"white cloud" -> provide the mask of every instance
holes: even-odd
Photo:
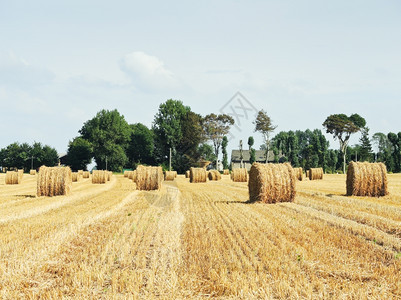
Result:
[[[138,51],[127,54],[122,60],[120,65],[122,70],[131,77],[134,85],[138,88],[147,90],[158,89],[174,89],[180,86],[179,82],[173,73],[165,67],[164,62],[158,58],[147,54],[143,52]]]

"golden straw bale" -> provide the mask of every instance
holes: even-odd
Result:
[[[30,175],[36,175],[36,173],[37,173],[35,169],[31,169],[30,171]]]
[[[135,170],[133,172],[132,170],[132,175],[131,178],[132,176],[132,181],[136,182],[137,178],[137,171]]]
[[[176,179],[177,178],[177,174],[178,176],[177,171],[173,171]]]
[[[235,182],[247,182],[248,180],[248,173],[246,168],[235,168],[237,169],[233,169],[231,173],[231,179]]]
[[[207,173],[205,169],[203,168],[197,168],[191,167],[190,170],[190,182],[193,183],[203,183],[207,181]]]
[[[174,181],[174,180],[176,176],[176,172],[174,171],[165,171],[165,173],[164,180],[167,181]]]
[[[129,172],[131,171],[125,170],[124,169],[124,173],[123,173],[125,178],[128,178]]]
[[[208,175],[208,179],[211,180],[216,181],[221,180],[221,175],[219,171],[215,170],[210,170],[212,171],[209,171]]]
[[[250,198],[250,201],[260,201],[266,203],[287,202],[291,202],[294,200],[296,193],[296,180],[297,182],[295,171],[289,163],[281,164],[277,164],[267,163],[269,164],[254,163],[251,167],[248,186]]]
[[[134,172],[135,171],[129,171],[128,174],[128,178],[132,180],[133,180]]]
[[[81,174],[80,176],[79,172],[72,172],[72,182],[78,182],[81,178]]]
[[[51,167],[41,166],[37,178],[37,196],[47,196],[68,195],[71,193],[72,183],[72,173],[70,167]]]
[[[85,171],[82,170],[78,170],[78,174],[82,177],[83,176],[83,172]]]
[[[323,178],[323,169],[321,168],[311,168],[309,171],[309,179],[312,180],[322,180]]]
[[[230,174],[229,169],[224,169],[223,171],[223,175],[229,175]]]
[[[107,181],[107,171],[101,170],[94,170],[92,173],[92,183],[95,184],[105,184]]]
[[[5,180],[5,184],[19,184],[21,182],[21,178],[18,172],[14,171],[7,171],[6,174]]]
[[[106,171],[107,173],[107,181],[110,181],[112,176],[112,172],[110,171]]]
[[[190,172],[188,169],[185,173],[185,178],[189,178],[190,176]]]
[[[82,177],[86,179],[90,177],[90,172],[88,171],[84,171]]]
[[[348,166],[346,185],[347,185],[347,196],[360,196],[377,197],[384,196],[388,194],[387,178],[387,171],[386,166],[382,163],[355,162],[351,162]]]
[[[294,168],[294,171],[296,175],[296,178],[300,181],[304,180],[303,179],[303,171],[302,167],[298,167],[300,168]]]
[[[161,167],[143,166],[141,165],[137,167],[136,172],[136,179],[137,189],[140,190],[148,190],[146,191],[155,190],[161,190],[164,175]]]

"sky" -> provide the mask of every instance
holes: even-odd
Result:
[[[211,113],[233,113],[237,124],[230,132],[229,149],[237,148],[241,139],[245,142],[253,134],[256,148],[262,143],[262,136],[254,131],[253,119],[257,110],[264,109],[277,127],[274,133],[291,130],[320,129],[327,116],[338,113],[358,113],[366,119],[371,135],[376,132],[401,132],[401,1],[341,0],[332,1],[310,0],[284,0],[126,1],[78,0],[60,1],[41,0],[33,1],[0,1],[0,149],[14,142],[40,142],[56,148],[59,153],[66,153],[69,140],[79,135],[78,130],[101,109],[117,109],[130,124],[140,122],[150,127],[160,104],[168,99],[180,100],[202,116]],[[326,134],[332,148],[338,148],[338,143]],[[356,144],[361,134],[355,134],[350,143]]]

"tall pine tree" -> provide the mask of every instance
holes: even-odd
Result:
[[[369,129],[368,127],[364,127],[363,129],[362,127],[361,134],[362,134],[360,140],[360,149],[359,160],[362,161],[366,161],[371,162],[373,159],[373,153],[372,146],[371,142],[369,138]]]

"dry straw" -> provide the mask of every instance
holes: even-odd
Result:
[[[83,171],[82,177],[87,179],[88,178],[90,177],[90,172],[88,171]]]
[[[72,172],[72,182],[78,182],[81,178],[81,174],[80,176],[79,172]]]
[[[164,180],[167,181],[174,181],[174,180],[176,176],[176,172],[174,171],[165,171],[165,173]]]
[[[203,183],[207,181],[207,173],[205,169],[203,168],[197,168],[191,167],[190,170],[190,182],[193,183]]]
[[[132,170],[132,175],[131,178],[132,176],[132,181],[136,182],[137,178],[137,171],[135,170],[133,172]]]
[[[312,180],[322,180],[323,178],[323,169],[321,168],[311,168],[309,171],[309,179]]]
[[[291,202],[294,200],[296,193],[296,180],[297,182],[295,171],[289,163],[281,164],[274,164],[270,163],[266,164],[254,163],[251,167],[248,186],[249,191],[250,201],[260,201],[266,203],[287,202]]]
[[[30,175],[36,175],[36,173],[37,173],[35,169],[31,169],[30,171]]]
[[[70,167],[51,167],[41,166],[37,178],[37,196],[47,196],[68,195],[71,193],[72,183],[72,173]]]
[[[212,171],[209,171],[208,175],[208,179],[211,180],[216,181],[221,180],[221,175],[219,171],[215,170],[210,170]]]
[[[355,162],[351,162],[348,166],[347,177],[346,186],[347,184],[347,196],[360,196],[377,197],[384,196],[388,194],[387,180],[387,173],[386,166],[382,163]]]
[[[132,180],[135,178],[133,178],[134,176],[134,171],[128,171],[128,178]]]
[[[106,171],[107,173],[107,181],[111,181],[112,173],[111,171]]]
[[[5,180],[5,184],[19,184],[21,182],[21,178],[18,172],[14,171],[7,171],[6,174]]]
[[[83,172],[85,171],[82,170],[78,170],[78,174],[82,177],[83,176]]]
[[[223,171],[223,175],[229,175],[230,174],[229,169],[224,169]]]
[[[105,184],[107,182],[107,178],[108,176],[107,171],[101,170],[94,170],[92,173],[92,183],[95,184]]]
[[[248,173],[246,168],[235,168],[237,169],[233,169],[231,173],[231,179],[235,182],[247,182],[248,180]]]
[[[294,168],[294,170],[296,177],[299,181],[302,181],[303,179],[303,171],[302,167],[298,167],[300,168]]]
[[[123,174],[125,178],[128,178],[129,172],[131,171],[125,170]]]
[[[146,191],[155,190],[161,190],[164,175],[161,167],[159,167],[143,166],[141,165],[137,167],[136,172],[136,179],[137,189],[140,190],[148,190]]]
[[[190,172],[188,169],[185,174],[185,178],[190,178]]]

